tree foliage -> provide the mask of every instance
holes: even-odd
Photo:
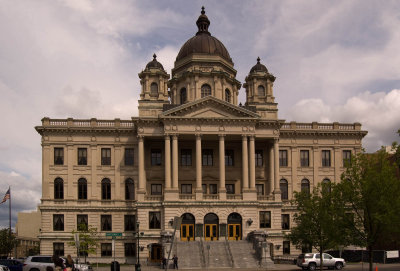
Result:
[[[7,255],[12,252],[13,248],[15,247],[17,243],[17,239],[15,238],[14,234],[10,234],[10,230],[7,228],[0,230],[0,254],[3,255]]]
[[[67,243],[71,246],[77,247],[77,245],[74,239],[75,234],[78,233],[79,235],[79,252],[85,255],[85,263],[86,261],[86,255],[93,254],[95,254],[99,243],[98,238],[98,234],[97,228],[90,226],[85,225],[87,224],[80,224],[82,225],[78,225],[78,230],[73,230],[71,240],[71,241]]]

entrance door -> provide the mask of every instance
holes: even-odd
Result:
[[[181,224],[181,240],[184,241],[194,241],[194,224]]]
[[[228,240],[241,240],[241,225],[239,224],[229,224],[228,227]]]
[[[218,240],[217,225],[218,224],[206,224],[205,227],[205,240],[207,241],[211,241]]]
[[[162,258],[162,246],[158,244],[154,244],[151,246],[150,257],[150,261],[153,262],[161,262]]]

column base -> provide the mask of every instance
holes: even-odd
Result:
[[[143,189],[138,189],[137,192],[137,201],[139,202],[143,202],[145,199],[145,195],[146,191]]]
[[[203,192],[201,188],[199,188],[195,190],[195,199],[198,200],[202,200],[203,198]]]
[[[164,190],[164,201],[175,201],[179,200],[179,191],[178,189],[170,188]]]
[[[219,191],[219,200],[225,200],[227,199],[226,194],[226,188],[220,188]]]
[[[243,189],[243,200],[252,200],[256,201],[257,199],[257,193],[255,189],[251,189],[247,188],[245,189]]]
[[[273,193],[272,192],[275,201],[281,201],[281,191],[279,190],[274,190]]]

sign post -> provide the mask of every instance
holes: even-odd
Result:
[[[79,252],[80,244],[79,237],[79,233],[75,233],[74,238],[75,243],[77,250],[78,263],[80,263],[80,250]]]
[[[115,253],[115,243],[116,237],[122,237],[122,233],[118,233],[108,232],[106,233],[106,237],[112,237],[112,250],[114,257],[113,266],[113,270],[116,271]]]

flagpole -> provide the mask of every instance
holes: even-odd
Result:
[[[11,238],[11,189],[9,185],[9,194],[10,192],[9,197],[9,234]]]

